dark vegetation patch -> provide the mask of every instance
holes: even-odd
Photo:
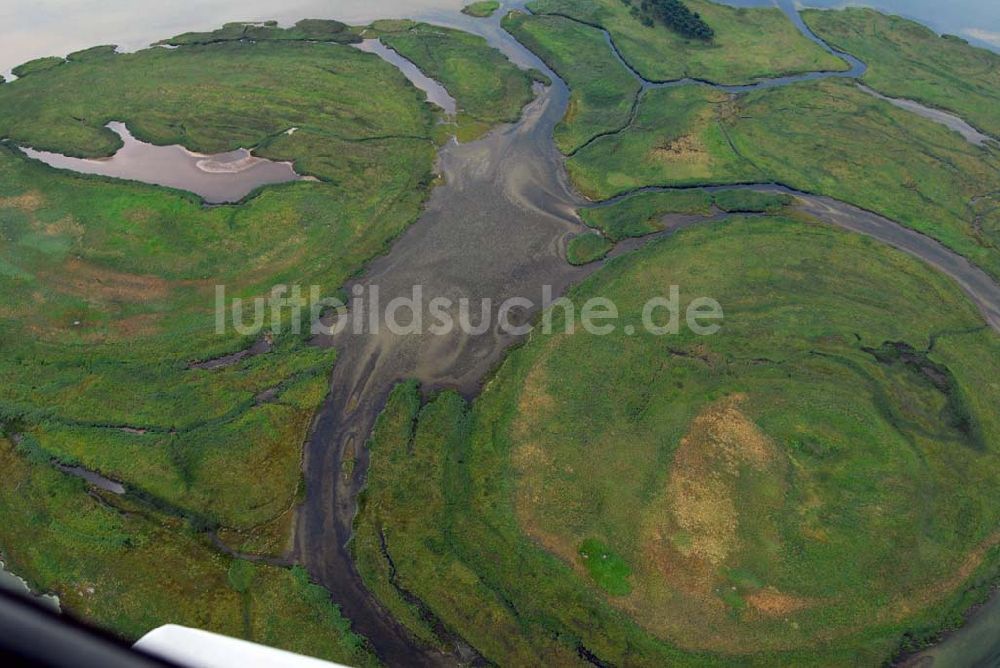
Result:
[[[584,233],[571,238],[567,248],[567,260],[574,265],[584,265],[604,257],[613,246],[613,243],[603,236],[595,233]]]
[[[310,41],[342,43],[346,44],[360,42],[361,38],[356,30],[346,24],[335,20],[303,19],[290,28],[280,28],[276,21],[270,21],[253,23],[243,22],[226,23],[222,28],[208,32],[195,32],[185,33],[157,43],[172,46],[214,43],[232,41]]]
[[[714,37],[714,31],[702,18],[698,13],[690,10],[685,3],[678,0],[639,0],[638,5],[633,5],[631,0],[621,0],[625,4],[630,6],[630,11],[643,25],[652,26],[657,21],[684,37],[708,41]]]

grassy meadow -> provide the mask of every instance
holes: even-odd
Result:
[[[62,607],[75,616],[117,632],[130,641],[168,622],[204,629],[356,666],[378,666],[363,639],[354,635],[325,590],[310,583],[305,572],[234,559],[217,551],[187,523],[111,494],[88,490],[82,480],[63,475],[37,456],[0,435],[0,459],[6,478],[0,489],[0,510],[4,518],[3,557],[8,566],[42,589],[58,591]]]
[[[613,203],[580,209],[579,214],[587,225],[598,230],[613,243],[632,237],[640,237],[666,229],[665,216],[672,215],[705,217],[715,213],[777,213],[790,203],[792,198],[786,195],[739,189],[710,191],[701,189],[681,189],[683,190],[641,192]]]
[[[500,6],[499,0],[479,0],[481,1],[471,3],[463,7],[461,11],[468,15],[479,18],[486,18],[493,15]]]
[[[625,60],[647,80],[666,81],[690,77],[722,84],[739,84],[772,77],[818,70],[847,70],[847,64],[804,37],[778,8],[735,8],[705,0],[685,0],[685,4],[700,15],[715,32],[715,38],[707,42],[682,37],[661,24],[646,26],[630,13],[630,5],[640,3],[620,0],[535,0],[527,5],[533,13],[561,15],[607,29]]]
[[[578,265],[587,264],[602,258],[613,248],[613,242],[601,234],[593,233],[583,233],[571,239],[568,244],[566,253],[569,264]]]
[[[569,159],[566,166],[575,185],[592,199],[603,199],[644,186],[682,186],[766,182],[777,182],[805,191],[827,195],[879,213],[933,237],[972,260],[994,276],[1000,276],[1000,213],[996,194],[1000,185],[1000,158],[994,148],[973,146],[947,128],[859,91],[850,81],[826,80],[760,90],[736,96],[698,85],[650,91],[644,98],[634,123],[625,131],[598,139]]]
[[[392,611],[428,640],[441,642],[440,629],[458,633],[494,663],[570,665],[595,660],[614,665],[880,665],[902,646],[918,646],[984,594],[1000,569],[1000,514],[991,499],[1000,477],[1000,426],[992,409],[1000,395],[996,378],[1000,341],[951,282],[908,257],[861,236],[779,217],[734,218],[688,229],[613,262],[570,294],[576,302],[599,295],[615,301],[623,318],[608,336],[560,333],[561,309],[555,308],[556,334],[536,333],[511,355],[471,407],[450,392],[421,405],[415,384],[397,386],[372,437],[370,478],[353,545],[366,580]],[[712,295],[726,310],[722,331],[714,336],[654,336],[638,328],[642,303],[674,283],[682,289],[681,307],[696,296]]]

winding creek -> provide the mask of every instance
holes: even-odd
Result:
[[[629,127],[635,119],[644,92],[651,89],[669,88],[693,84],[703,84],[722,91],[734,94],[744,93],[756,90],[785,86],[801,82],[832,78],[857,79],[859,90],[915,114],[941,124],[958,133],[969,142],[980,147],[989,142],[997,143],[997,139],[983,133],[958,116],[945,111],[929,107],[912,100],[887,97],[859,82],[867,70],[867,65],[852,55],[834,48],[820,38],[805,24],[796,7],[794,0],[774,0],[776,4],[807,39],[817,44],[829,53],[843,60],[848,67],[842,70],[809,72],[761,80],[748,84],[730,85],[689,77],[671,80],[653,80],[645,78],[624,56],[609,32],[599,25],[584,22],[563,14],[555,14],[569,20],[585,24],[600,30],[617,61],[631,73],[641,86],[627,123],[625,127]]]
[[[422,217],[402,234],[387,254],[372,261],[362,276],[346,287],[351,291],[377,285],[384,303],[395,297],[409,297],[413,285],[422,285],[426,294],[473,301],[490,299],[494,317],[501,301],[514,296],[529,297],[537,306],[516,315],[526,322],[537,315],[542,285],[551,285],[554,298],[601,267],[602,262],[576,268],[564,261],[567,240],[585,230],[575,212],[580,206],[596,206],[573,192],[566,179],[562,157],[553,144],[552,131],[568,107],[569,88],[553,71],[500,27],[500,18],[507,9],[523,7],[523,3],[509,3],[490,19],[474,19],[452,11],[424,11],[418,18],[479,34],[521,66],[537,68],[552,80],[525,109],[519,122],[495,130],[482,139],[465,144],[451,142],[440,151],[438,168],[444,180],[431,194]],[[407,378],[418,378],[426,392],[451,387],[471,399],[478,394],[482,381],[517,340],[495,329],[478,337],[456,331],[444,337],[431,334],[397,336],[387,332],[356,334],[348,328],[336,336],[317,339],[317,344],[337,348],[339,355],[331,378],[331,393],[316,416],[303,453],[307,496],[297,518],[293,558],[330,591],[358,632],[370,639],[378,655],[389,665],[450,665],[475,659],[475,654],[456,637],[454,653],[442,654],[423,647],[369,594],[355,566],[349,547],[358,496],[364,485],[369,461],[365,442],[393,384]],[[739,187],[793,194],[798,208],[824,223],[865,234],[919,258],[953,278],[979,307],[990,326],[1000,332],[1000,287],[983,272],[936,241],[878,215],[829,198],[792,190],[779,184],[752,184]],[[412,70],[393,52],[373,40],[360,46],[396,64],[445,111],[452,114],[456,103],[439,84]],[[825,77],[858,77],[865,65],[839,52],[851,66],[849,71],[812,73],[719,89],[734,93]],[[995,640],[999,614],[985,614],[987,634]],[[646,88],[681,85],[692,81],[648,82],[630,67]],[[779,3],[800,28],[810,35],[789,1]],[[655,235],[620,248],[619,255],[660,235]],[[163,184],[188,189],[210,199],[192,185]],[[121,176],[141,180],[135,171],[126,169]],[[240,198],[228,190],[223,201],[236,201]],[[201,169],[199,180],[218,173]],[[124,125],[119,133],[129,147]],[[609,46],[621,57],[608,35]]]

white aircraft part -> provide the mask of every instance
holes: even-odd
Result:
[[[345,668],[341,665],[201,630],[175,625],[166,625],[150,631],[134,644],[135,648],[188,668]]]

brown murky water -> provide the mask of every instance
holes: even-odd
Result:
[[[106,126],[121,137],[124,145],[112,157],[96,159],[83,159],[25,147],[20,148],[24,153],[53,167],[84,173],[133,180],[188,191],[199,195],[205,202],[215,204],[240,201],[256,189],[265,185],[301,180],[308,178],[296,173],[291,162],[276,162],[253,156],[249,150],[241,149],[228,153],[209,155],[194,153],[178,145],[160,146],[143,142],[135,138],[123,123],[111,122]]]

